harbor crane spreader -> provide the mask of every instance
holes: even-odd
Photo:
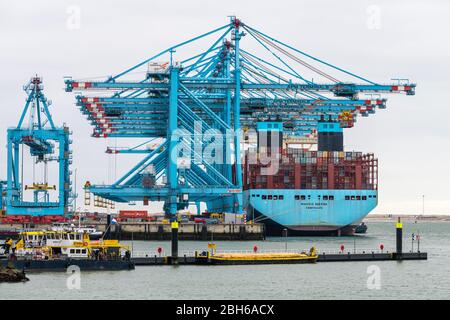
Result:
[[[55,216],[62,216],[68,213],[72,193],[70,179],[71,152],[70,147],[71,141],[69,137],[70,133],[68,127],[59,128],[55,126],[49,110],[50,101],[43,94],[42,78],[36,76],[23,88],[27,94],[26,102],[17,127],[8,129],[7,134],[7,174],[6,197],[6,215]],[[23,177],[23,163],[25,148],[27,146],[33,162],[33,183],[24,186]],[[48,164],[55,161],[58,165],[58,173],[59,177],[58,184],[50,184],[48,180]],[[34,171],[38,165],[42,168],[42,175],[38,178]],[[32,193],[31,199],[26,199],[25,194],[29,189]],[[28,116],[29,122],[25,124]],[[56,196],[50,196],[54,192]]]
[[[276,118],[284,123],[284,134],[299,139],[316,139],[318,122],[325,116],[330,120],[339,121],[342,127],[348,128],[354,125],[357,115],[367,116],[386,107],[386,99],[379,96],[384,93],[398,93],[415,94],[415,85],[405,81],[392,84],[379,84],[334,65],[278,40],[246,24],[232,16],[230,22],[225,25],[169,48],[116,75],[100,81],[65,80],[67,92],[77,91],[76,103],[94,126],[93,136],[104,138],[112,137],[160,139],[159,145],[149,149],[129,149],[128,153],[145,153],[145,157],[113,185],[90,185],[89,190],[96,195],[118,202],[145,201],[165,201],[166,212],[173,216],[176,211],[193,203],[205,202],[209,211],[243,213],[241,158],[242,143],[241,132],[255,128],[257,122]],[[127,153],[125,150],[108,148],[108,153]],[[208,46],[193,50],[192,46],[201,46],[213,38]],[[244,36],[248,47],[242,47]],[[369,94],[368,98],[359,96]]]

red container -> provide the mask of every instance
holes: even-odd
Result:
[[[288,150],[288,152],[283,153],[280,160],[278,170],[270,172],[266,170],[267,174],[262,175],[262,169],[269,167],[260,163],[244,166],[244,177],[248,177],[244,180],[244,188],[293,189],[309,188],[316,189],[377,189],[377,161],[372,154],[365,154],[354,152],[347,152],[345,155],[337,152],[326,157],[322,157],[324,153],[319,153],[321,157],[317,157],[317,152],[310,152],[303,154],[303,151],[293,150]],[[306,155],[309,158],[302,158]]]
[[[124,219],[128,218],[135,219],[143,219],[148,217],[148,212],[145,210],[120,210],[119,213],[119,218]]]
[[[198,217],[194,218],[194,223],[206,223],[206,219],[204,218],[196,218]]]

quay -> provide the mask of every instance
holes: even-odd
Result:
[[[226,240],[236,241],[259,240],[265,240],[265,228],[264,224],[210,224],[188,223],[179,223],[179,230],[178,235],[180,240],[194,240],[207,241],[211,239],[225,241]],[[171,240],[172,233],[170,224],[147,222],[122,222],[119,224],[111,225],[110,229],[111,237],[120,241],[125,240],[155,240],[159,241],[166,240]],[[10,237],[14,239],[18,237],[18,231],[22,229],[50,229],[52,225],[48,224],[31,225],[29,224],[0,224],[0,239],[4,239]],[[88,223],[98,230],[104,232],[107,228],[107,223]]]
[[[264,224],[209,224],[187,223],[179,223],[178,236],[180,240],[200,240],[205,241],[213,239],[216,240],[238,240],[242,241],[251,240],[265,240],[265,228]],[[130,222],[112,226],[111,235],[118,240],[171,240],[172,234],[172,229],[170,224],[154,223],[135,223]],[[97,229],[103,231],[101,227],[105,228],[106,224]]]

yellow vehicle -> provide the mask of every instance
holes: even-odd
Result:
[[[210,218],[215,219],[220,219],[218,220],[222,219],[222,214],[218,213],[211,213],[210,216]]]
[[[73,231],[24,231],[19,234],[20,238],[16,244],[16,254],[19,256],[30,256],[36,259],[47,259],[67,257],[68,258],[87,258],[104,259],[119,258],[127,251],[129,251],[129,247],[121,244],[116,240],[91,240],[88,233],[84,233]]]
[[[177,214],[177,221],[181,223],[187,223],[191,220],[191,216],[190,212],[181,212]]]

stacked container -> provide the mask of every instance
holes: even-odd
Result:
[[[362,154],[362,152],[312,151],[296,148],[287,148],[286,150],[282,150],[279,157],[273,157],[272,164],[266,164],[262,160],[265,154],[258,153],[256,157],[256,163],[252,163],[247,160],[251,159],[247,151],[244,167],[244,189],[358,189],[377,190],[377,171],[378,163],[373,154]]]

